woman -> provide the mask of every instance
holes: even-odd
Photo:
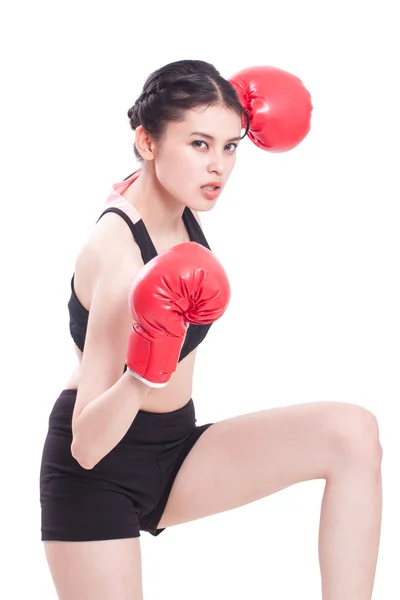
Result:
[[[381,516],[381,448],[376,417],[361,406],[339,402],[309,403],[245,414],[213,424],[197,425],[191,391],[196,348],[204,339],[211,324],[222,316],[229,302],[229,283],[221,265],[211,252],[201,228],[198,213],[212,209],[232,172],[244,122],[249,126],[249,117],[243,105],[243,79],[227,81],[211,65],[201,61],[181,61],[167,65],[150,75],[139,98],[128,114],[135,137],[135,154],[142,164],[138,172],[114,185],[103,212],[76,261],[70,304],[70,328],[80,363],[52,409],[41,468],[42,537],[48,563],[60,599],[65,600],[138,600],[142,598],[140,530],[159,535],[165,528],[232,509],[264,497],[301,481],[326,479],[321,515],[319,547],[323,600],[366,600],[371,598],[379,544]],[[252,116],[260,125],[262,111]]]

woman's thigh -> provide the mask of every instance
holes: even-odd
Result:
[[[90,542],[74,542],[44,541],[44,548],[46,557],[59,600],[142,600],[142,570],[140,538],[128,538]]]
[[[205,431],[187,456],[173,484],[166,507],[159,523],[160,528],[175,525],[239,507],[257,500],[297,483],[315,479],[325,479],[336,470],[350,464],[358,464],[362,469],[366,464],[379,469],[381,452],[377,424],[374,415],[362,407],[348,403],[332,402],[316,402],[275,408],[238,416],[214,424]]]

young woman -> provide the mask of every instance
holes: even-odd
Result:
[[[232,172],[244,122],[255,143],[267,148],[268,114],[279,108],[279,86],[269,79],[269,111],[265,111],[266,95],[245,106],[266,85],[263,71],[231,80],[224,79],[213,66],[205,62],[184,60],[164,66],[149,76],[139,98],[128,114],[135,137],[135,153],[142,167],[122,182],[114,184],[102,214],[77,257],[69,305],[71,333],[80,363],[51,410],[40,475],[42,534],[46,556],[60,600],[138,600],[142,598],[140,530],[159,535],[165,528],[238,507],[303,481],[323,478],[326,482],[321,513],[319,550],[323,600],[370,600],[372,593],[380,535],[381,513],[381,449],[376,417],[363,407],[339,401],[301,404],[246,414],[219,422],[197,425],[191,392],[196,350],[212,324],[224,314],[230,298],[229,282],[221,264],[211,252],[201,227],[198,213],[212,209]]]

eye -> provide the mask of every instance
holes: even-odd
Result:
[[[226,145],[225,148],[231,148],[228,151],[232,153],[237,149],[238,145],[239,144],[234,143],[230,143]]]
[[[205,148],[200,145],[204,144],[208,149],[208,147],[207,143],[201,140],[194,140],[191,145],[196,148],[201,148],[199,149]]]

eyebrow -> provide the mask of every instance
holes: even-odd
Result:
[[[190,136],[195,135],[199,135],[197,136],[208,138],[206,139],[214,140],[213,136],[212,136],[209,134],[202,132],[196,132],[198,131],[190,133]],[[234,137],[227,140],[228,142],[235,141],[240,141],[241,139],[241,137],[239,135],[238,137]]]

